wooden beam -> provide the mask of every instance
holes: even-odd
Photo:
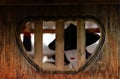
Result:
[[[92,33],[97,32],[95,33],[100,33],[100,28],[88,28],[85,30]]]
[[[43,29],[43,33],[55,33],[55,29]]]
[[[86,31],[93,32],[100,33],[100,28],[89,28],[85,29]],[[55,29],[43,29],[43,33],[55,33]],[[34,29],[33,30],[32,28],[31,33],[34,33]]]
[[[86,41],[85,36],[85,21],[78,19],[77,22],[77,51],[78,59],[77,57],[78,61],[78,68],[79,68],[83,65],[85,64],[86,58],[85,45]]]
[[[42,34],[43,32],[42,31],[43,27],[42,29],[43,23],[43,21],[42,20],[36,21],[35,24],[36,28],[35,26],[35,48],[34,46],[35,50],[34,53],[35,51],[34,59],[35,63],[39,65],[41,68],[42,66],[43,53],[42,50],[43,52],[42,41]]]
[[[58,70],[59,68],[59,70],[64,68],[64,21],[60,19],[56,21],[56,55],[55,53],[56,57],[56,66]]]

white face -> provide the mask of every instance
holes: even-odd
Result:
[[[69,62],[72,62],[70,63],[77,61],[77,50],[67,50],[69,51],[65,51],[65,55]]]

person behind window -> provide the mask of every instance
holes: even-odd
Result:
[[[64,48],[65,52],[64,50],[65,54],[64,55],[65,59],[64,57],[65,64],[69,64],[69,68],[73,68],[77,67],[77,55],[76,51],[77,47],[77,28],[74,24],[70,24],[64,31]],[[86,30],[86,47],[94,43],[99,40],[100,36],[97,34],[93,32],[90,32]],[[48,46],[51,50],[55,50],[55,40],[57,39],[54,39]],[[88,59],[91,55],[86,49],[86,59]],[[54,54],[53,59],[55,59],[55,55]]]
[[[27,51],[31,51],[32,49],[31,36],[31,29],[34,24],[34,22],[32,21],[27,21],[25,24],[25,26],[23,32],[23,44],[26,50]]]

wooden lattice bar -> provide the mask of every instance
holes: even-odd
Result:
[[[43,35],[42,31],[43,27],[42,29],[43,25],[43,21],[41,19],[35,22],[35,49],[34,53],[35,51],[34,59],[35,63],[37,63],[41,68],[42,65],[42,61],[43,55],[42,51],[43,53],[42,42],[42,33]]]
[[[85,36],[85,21],[78,19],[77,22],[77,51],[78,57],[77,55],[78,59],[78,68],[79,68],[85,63],[86,59],[85,60],[86,55],[85,50],[85,45],[86,41]]]
[[[64,67],[64,21],[61,19],[60,19],[56,21],[56,65],[57,69],[63,69]]]

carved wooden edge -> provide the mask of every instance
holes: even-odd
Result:
[[[57,18],[53,17],[48,17],[50,16],[46,17],[38,17],[41,18],[44,20],[52,20],[59,19],[72,20],[81,19],[86,21],[87,20],[88,21],[89,20],[94,22],[100,27],[101,31],[100,30],[101,34],[101,35],[99,43],[95,51],[94,52],[95,54],[93,56],[89,57],[89,58],[84,65],[79,68],[77,69],[79,70],[68,70],[64,71],[60,70],[44,70],[44,69],[39,67],[36,63],[33,62],[33,58],[32,60],[28,54],[27,56],[27,54],[23,47],[22,43],[20,39],[20,32],[22,28],[22,26],[21,28],[19,24],[18,23],[15,34],[16,42],[17,45],[20,52],[27,61],[37,72],[41,72],[47,74],[74,74],[84,70],[87,66],[91,64],[100,54],[101,53],[101,49],[103,48],[105,41],[106,31],[105,33],[105,28],[101,20],[100,21],[97,17],[89,15],[85,15],[87,16],[81,16],[67,17],[55,17]]]

